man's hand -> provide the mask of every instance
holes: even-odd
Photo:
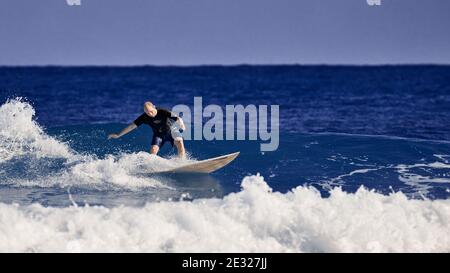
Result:
[[[181,130],[184,131],[186,130],[186,128],[183,120],[179,117],[178,120],[179,121]]]
[[[108,140],[111,139],[116,139],[120,137],[118,134],[109,134],[108,136]]]
[[[110,134],[108,135],[108,139],[112,139],[112,138],[116,139],[119,138],[124,135],[128,133],[136,128],[138,128],[136,127],[138,126],[133,123],[132,123],[125,128],[118,134]]]

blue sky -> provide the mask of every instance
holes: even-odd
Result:
[[[382,0],[382,6],[368,6],[365,0],[81,0],[82,5],[77,7],[68,6],[65,0],[1,0],[0,5],[0,65],[140,65],[144,64],[163,65],[234,64],[376,64],[427,63],[450,64],[450,0]]]

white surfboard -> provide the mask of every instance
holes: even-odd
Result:
[[[196,162],[179,167],[156,173],[160,174],[180,173],[203,174],[208,174],[213,172],[225,166],[235,159],[239,154],[241,152],[235,152],[235,153],[224,155],[217,157]]]

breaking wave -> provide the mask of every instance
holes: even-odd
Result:
[[[411,200],[401,193],[383,195],[361,188],[354,194],[346,193],[338,188],[333,189],[328,198],[323,198],[315,188],[299,186],[286,193],[273,192],[261,176],[245,177],[241,184],[242,190],[237,193],[231,193],[221,199],[197,199],[193,201],[147,203],[144,207],[120,207],[109,208],[93,206],[59,208],[45,207],[38,204],[26,206],[0,204],[0,252],[95,252],[99,251],[126,252],[401,252],[450,252],[450,200]]]
[[[127,153],[111,154],[107,155],[103,158],[99,158],[95,155],[78,153],[70,148],[68,144],[64,142],[46,134],[41,126],[34,120],[35,110],[30,104],[21,98],[9,100],[0,107],[0,179],[0,184],[19,187],[30,186],[48,187],[59,186],[63,187],[70,186],[86,186],[98,189],[105,188],[109,189],[116,188],[122,188],[133,189],[145,187],[166,187],[160,181],[147,177],[138,176],[139,174],[159,170],[163,170],[182,165],[189,161],[169,160],[143,152],[125,154]]]

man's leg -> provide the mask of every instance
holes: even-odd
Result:
[[[150,150],[150,154],[154,154],[155,155],[157,154],[159,150],[159,146],[157,145],[152,145]]]
[[[183,139],[180,137],[178,137],[174,139],[174,144],[177,148],[179,157],[184,159],[186,156],[184,144]]]
[[[163,139],[159,136],[153,135],[152,141],[151,145],[150,154],[152,154],[156,155],[158,152],[160,148],[160,147],[163,143]]]

